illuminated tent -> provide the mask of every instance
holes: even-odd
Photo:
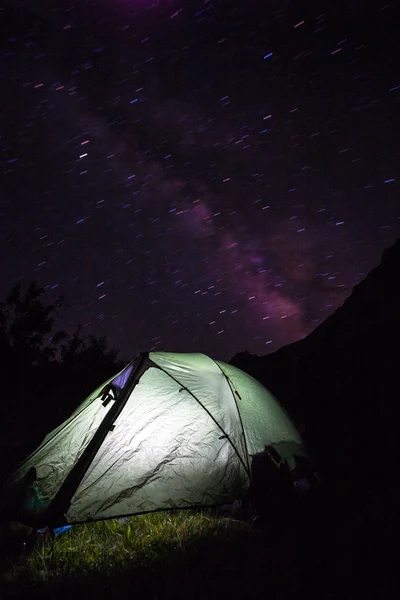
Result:
[[[288,459],[296,452],[302,453],[302,440],[294,425],[275,399],[262,385],[239,369],[201,354],[181,354],[153,352],[138,355],[122,372],[99,388],[61,425],[47,436],[37,450],[30,455],[13,476],[7,488],[17,485],[32,468],[36,469],[38,490],[42,503],[35,516],[35,524],[56,526],[168,509],[214,506],[229,503],[243,495],[249,485],[251,456],[264,450],[265,445],[272,445]]]

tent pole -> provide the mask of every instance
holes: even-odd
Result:
[[[59,526],[67,523],[65,516],[67,512],[73,496],[75,492],[85,475],[108,433],[123,409],[133,390],[143,374],[149,367],[152,362],[149,358],[149,352],[142,353],[133,361],[137,363],[134,368],[120,397],[114,401],[114,403],[103,419],[93,437],[77,462],[65,479],[43,516],[43,525],[51,527]]]

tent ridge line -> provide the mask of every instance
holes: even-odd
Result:
[[[243,422],[236,397],[232,386],[228,376],[226,374],[216,360],[210,357],[213,361],[218,367],[224,376],[229,386],[231,392],[234,399],[238,414],[242,430],[245,445],[247,464],[248,462],[248,473],[251,474],[251,470],[249,462],[249,455],[247,441],[245,432]]]
[[[158,365],[157,365],[159,369],[178,384],[191,395],[194,399],[203,409],[211,418],[213,421],[222,432],[231,445],[238,457],[248,476],[250,477],[250,473],[243,460],[239,452],[230,437],[227,433],[210,412],[198,398],[185,386],[181,382],[168,372],[164,369]]]
[[[93,460],[101,446],[111,427],[122,411],[133,390],[143,374],[149,367],[149,362],[155,365],[149,358],[149,352],[141,353],[129,364],[137,363],[128,379],[126,388],[121,396],[108,411],[99,425],[91,440],[76,463],[72,468],[53,499],[50,503],[44,515],[46,521],[45,525],[58,525],[62,519],[66,523],[65,513],[67,512],[69,504],[76,490],[86,474]]]

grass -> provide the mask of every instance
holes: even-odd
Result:
[[[257,530],[250,524],[208,512],[185,511],[172,513],[156,513],[119,520],[107,521],[73,527],[52,542],[41,536],[32,550],[20,559],[9,565],[0,582],[0,600],[31,597],[55,600],[71,599],[102,600],[106,598],[160,600],[219,600],[227,598],[290,600],[304,596],[321,599],[330,598],[395,598],[391,591],[392,577],[390,573],[383,575],[386,566],[383,551],[396,547],[393,531],[394,517],[380,507],[373,507],[373,515],[360,522],[351,514],[335,514],[335,505],[321,510],[322,518],[309,525],[300,518],[285,529],[280,525],[275,536]]]
[[[96,572],[103,574],[114,573],[116,569],[122,569],[136,567],[144,567],[167,561],[172,552],[180,551],[187,552],[203,538],[214,536],[224,537],[230,529],[243,525],[228,519],[215,517],[202,513],[176,512],[178,513],[154,513],[118,520],[112,520],[76,526],[67,531],[53,541],[40,534],[37,544],[23,562],[14,568],[15,577],[29,579],[33,581],[46,581],[78,575],[87,575]]]
[[[35,597],[56,598],[95,594],[99,597],[108,597],[117,592],[124,597],[134,592],[141,597],[151,598],[180,597],[184,589],[184,598],[214,597],[214,592],[230,588],[242,569],[244,561],[248,565],[256,560],[257,550],[262,542],[261,535],[249,524],[205,512],[183,511],[174,513],[156,513],[119,520],[114,520],[76,526],[52,541],[40,535],[33,549],[18,561],[10,565],[3,577],[4,590],[11,597],[34,591]]]

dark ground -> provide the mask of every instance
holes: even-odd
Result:
[[[201,537],[187,547],[172,550],[163,560],[150,565],[137,564],[128,569],[83,577],[70,577],[44,584],[13,582],[11,577],[3,578],[1,598],[33,597],[38,598],[112,598],[197,599],[244,598],[341,598],[398,598],[397,550],[398,538],[396,528],[399,494],[374,488],[371,481],[371,494],[364,493],[363,501],[333,495],[316,497],[283,523],[277,523],[275,528],[267,527],[264,532],[254,527],[231,527],[224,536]]]

